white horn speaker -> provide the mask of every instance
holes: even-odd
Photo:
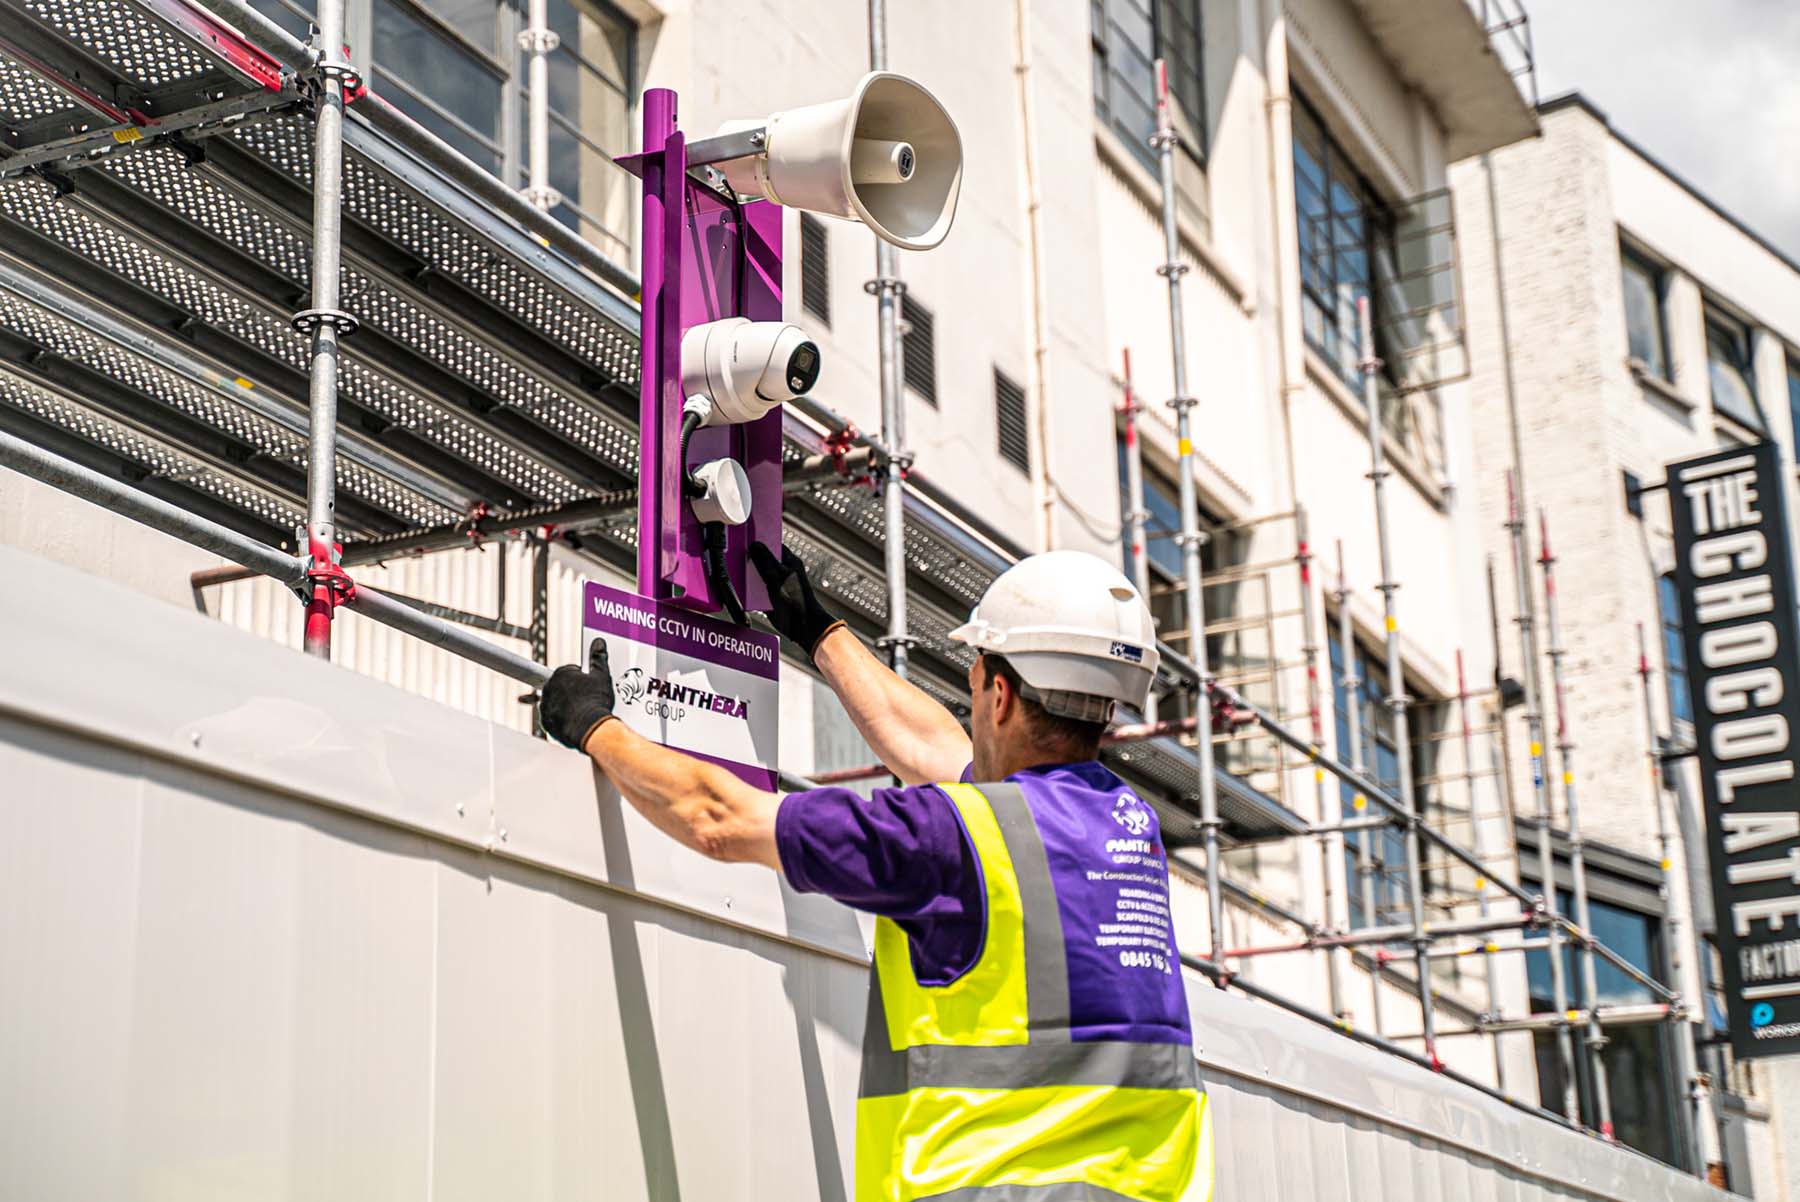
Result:
[[[862,222],[882,239],[907,250],[929,250],[943,241],[953,221],[961,184],[962,158],[960,135],[946,110],[926,89],[904,76],[877,71],[864,76],[848,98],[775,113],[762,122],[733,120],[720,129],[722,134],[763,127],[765,136],[762,153],[718,164],[730,183],[739,193],[759,195],[777,204]]]

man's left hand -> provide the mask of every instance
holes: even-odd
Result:
[[[540,716],[545,732],[567,747],[581,751],[590,735],[604,722],[614,717],[615,696],[605,639],[596,637],[590,650],[588,667],[585,671],[577,665],[566,665],[557,669],[542,688],[539,703]]]

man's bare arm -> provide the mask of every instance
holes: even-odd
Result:
[[[972,759],[971,741],[958,721],[945,707],[879,661],[848,628],[840,626],[826,635],[814,650],[814,662],[846,709],[860,734],[883,764],[906,785],[957,780]]]
[[[631,731],[622,721],[604,721],[590,732],[582,747],[623,796],[658,828],[693,850],[719,861],[760,863],[779,872],[781,868],[775,840],[775,817],[781,798],[749,785],[725,769],[662,747]]]

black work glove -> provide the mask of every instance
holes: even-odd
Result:
[[[605,639],[596,637],[590,651],[588,667],[585,671],[577,665],[566,665],[557,669],[541,689],[539,707],[541,722],[546,733],[567,747],[580,750],[595,729],[614,716],[615,695]]]
[[[809,581],[803,561],[785,545],[779,560],[764,544],[756,543],[749,548],[749,556],[765,585],[770,598],[769,621],[778,632],[805,650],[810,658],[827,635],[844,624],[821,606]]]

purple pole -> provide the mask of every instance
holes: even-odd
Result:
[[[666,150],[672,147],[686,160],[677,127],[677,96],[671,89],[648,89],[643,96],[643,162],[640,367],[640,484],[637,588],[641,596],[661,596],[663,530],[666,506],[662,412],[665,377],[662,343],[665,329],[678,327],[680,271],[668,272],[666,262],[671,231],[678,233],[681,227],[679,192],[670,213]],[[685,162],[672,173],[679,189]]]

